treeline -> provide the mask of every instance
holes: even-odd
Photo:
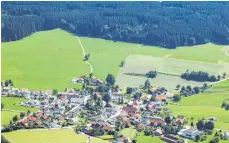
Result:
[[[201,71],[195,71],[189,72],[188,69],[185,73],[181,74],[181,78],[188,80],[198,81],[202,82],[207,81],[214,82],[220,80],[221,76],[219,74],[217,77],[214,75],[209,75],[209,73]]]
[[[208,42],[212,42],[218,44],[229,44],[229,3],[227,2],[2,2],[2,35],[1,37],[2,41],[13,41],[21,39],[37,31],[45,30],[49,30],[57,28],[61,28],[79,36],[83,36],[101,38],[116,41],[121,41],[166,47],[167,48],[175,48],[178,46],[203,44]]]

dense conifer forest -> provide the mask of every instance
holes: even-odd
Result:
[[[37,31],[45,30],[49,30],[57,28],[61,28],[75,34],[82,36],[101,38],[116,41],[121,41],[149,45],[160,46],[173,49],[179,46],[190,45],[188,46],[202,44],[210,42],[217,44],[229,44],[229,2],[2,2],[2,35],[1,37],[2,41],[13,41],[21,39],[32,34]]]

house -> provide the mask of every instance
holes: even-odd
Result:
[[[81,75],[81,77],[75,78],[72,79],[71,82],[76,83],[84,83],[84,79]]]
[[[66,88],[64,92],[69,93],[76,93],[76,91],[72,88]]]
[[[184,125],[186,121],[185,120],[184,118],[176,118],[176,123],[179,124]]]
[[[10,87],[3,87],[1,93],[2,96],[6,96],[10,94]]]
[[[137,112],[137,108],[134,108],[133,105],[128,105],[124,107],[123,108],[122,110],[129,114],[136,113]]]
[[[111,96],[110,95],[111,99],[112,102],[123,103],[123,99],[124,95],[120,92],[113,92]]]
[[[153,130],[153,134],[156,136],[160,136],[164,133],[163,132],[162,130],[158,128],[159,129]]]
[[[191,127],[187,129],[183,129],[178,132],[178,135],[182,137],[195,140],[195,139],[197,135],[201,136],[204,135],[202,131],[200,131],[197,129],[193,127]]]
[[[166,99],[165,95],[156,95],[155,100],[158,101],[166,101]]]
[[[166,92],[165,95],[166,99],[172,99],[174,95],[174,94],[170,92]]]
[[[224,139],[229,140],[229,131],[225,132],[224,131],[223,137]]]
[[[129,138],[123,137],[119,137],[121,138],[117,138],[112,142],[115,143],[131,143],[131,140]]]
[[[72,95],[68,95],[67,97],[71,105],[72,104],[84,104],[85,98],[86,97],[78,94],[74,94]]]
[[[182,139],[180,139],[172,135],[163,135],[159,138],[162,140],[168,143],[184,143],[184,140]]]
[[[30,94],[31,92],[26,88],[22,88],[20,91],[21,95],[25,97],[23,98],[30,99]]]
[[[92,77],[94,78],[89,78],[88,80],[88,84],[91,85],[97,86],[103,84],[103,81],[98,78]]]

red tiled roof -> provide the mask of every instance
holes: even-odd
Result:
[[[42,115],[41,111],[40,113],[39,111],[36,115],[36,117],[40,118]]]
[[[166,99],[165,95],[157,95],[155,99],[159,101],[163,101],[161,100]]]
[[[112,127],[108,126],[104,126],[104,128],[103,126],[104,130],[112,130]]]
[[[160,122],[163,126],[164,122],[163,120],[154,120],[152,121],[151,119],[151,124],[154,124],[156,127]]]
[[[39,121],[34,122],[38,125],[42,125],[42,123],[43,122]]]
[[[24,120],[20,122],[25,125],[26,124],[30,121],[28,119],[24,119]]]
[[[36,122],[36,118],[32,116],[28,117],[27,119],[34,122],[35,120]]]

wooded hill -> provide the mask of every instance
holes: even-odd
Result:
[[[2,2],[2,38],[1,36],[2,41],[13,41],[21,39],[37,31],[45,30],[49,30],[57,28],[61,28],[75,34],[82,36],[101,38],[116,41],[121,41],[149,45],[160,46],[168,48],[175,48],[178,46],[203,44],[209,42],[220,44],[229,44],[229,2]]]

